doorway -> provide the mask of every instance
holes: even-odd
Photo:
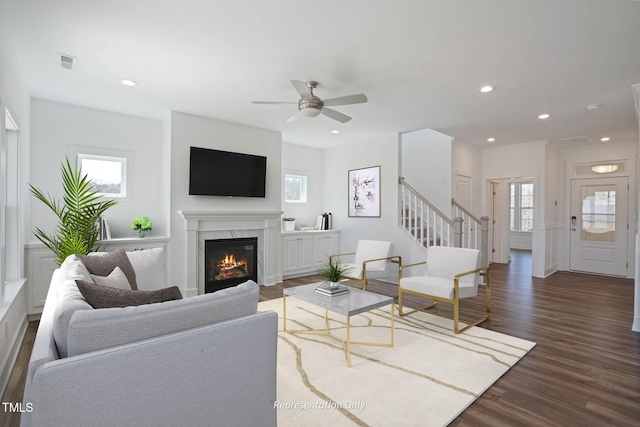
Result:
[[[577,179],[571,181],[570,228],[570,270],[609,275],[626,276],[628,267],[628,177],[612,177],[610,178],[597,178]]]

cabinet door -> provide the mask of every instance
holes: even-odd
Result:
[[[53,272],[58,266],[55,261],[55,256],[48,248],[32,248],[27,250],[26,264],[26,268],[28,280],[28,315],[41,313],[43,308],[51,281]]]
[[[312,258],[313,253],[312,238],[311,236],[303,236],[298,238],[299,245],[298,249],[299,251],[298,268],[303,269],[308,269],[313,267]]]
[[[283,237],[283,269],[285,272],[294,270],[298,269],[298,254],[299,250],[298,249],[299,245],[297,237]]]
[[[338,254],[338,236],[333,234],[329,235],[322,235],[314,237],[314,242],[315,256],[314,258],[315,266],[320,266],[324,265],[327,261],[329,256],[333,255]]]

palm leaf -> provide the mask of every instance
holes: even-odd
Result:
[[[63,204],[49,194],[45,195],[42,191],[30,185],[31,193],[53,211],[59,221],[55,235],[49,235],[37,227],[34,234],[45,246],[52,250],[56,256],[56,262],[60,265],[69,254],[85,254],[98,249],[97,243],[99,232],[97,222],[107,209],[117,204],[116,200],[102,200],[102,196],[95,190],[87,174],[83,175],[81,169],[73,167],[67,157],[66,162],[62,164],[61,171],[63,190]]]

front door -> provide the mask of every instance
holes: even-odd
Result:
[[[603,274],[627,276],[628,230],[628,177],[616,177],[614,178],[601,178],[572,180],[571,189],[571,209],[570,220],[571,250],[570,266],[571,270]]]

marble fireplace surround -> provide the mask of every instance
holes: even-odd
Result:
[[[185,221],[185,227],[187,235],[187,284],[197,284],[197,289],[187,286],[187,296],[204,294],[205,283],[204,276],[204,240],[252,237],[258,237],[258,284],[263,285],[272,285],[282,280],[282,273],[279,267],[280,261],[280,249],[281,211],[251,211],[247,212],[227,211],[182,211],[177,211]]]

